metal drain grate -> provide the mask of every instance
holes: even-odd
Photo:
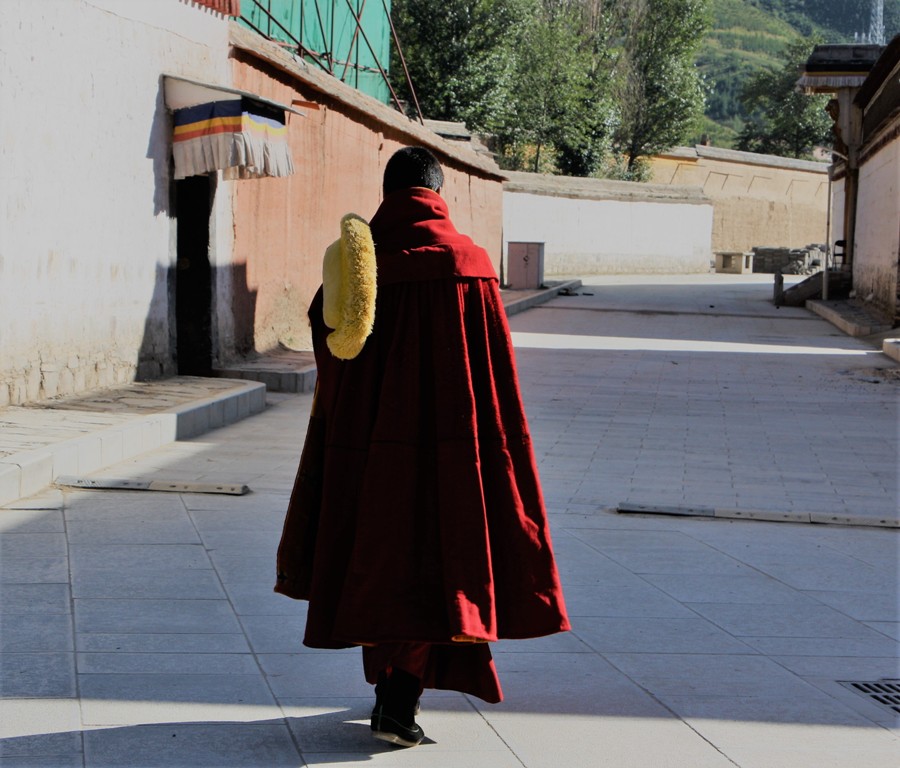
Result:
[[[897,713],[900,713],[900,680],[892,679],[883,679],[878,681],[864,682],[841,681],[842,685]]]

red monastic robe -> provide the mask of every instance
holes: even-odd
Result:
[[[426,686],[463,690],[495,702],[501,697],[486,643],[459,643],[462,638],[484,641],[541,636],[569,629],[529,432],[520,395],[511,340],[495,271],[486,252],[454,229],[444,199],[430,190],[415,188],[388,194],[370,224],[376,250],[378,281],[374,328],[357,358],[339,361],[327,349],[320,288],[309,310],[318,370],[317,394],[278,553],[276,592],[310,601],[304,643],[310,647],[333,648],[384,643],[421,642],[437,644]],[[493,682],[482,671],[489,663]]]

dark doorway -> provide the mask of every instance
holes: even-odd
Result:
[[[210,219],[216,179],[214,175],[200,175],[176,181],[177,253],[175,297],[177,364],[178,375],[210,376],[212,371],[211,309],[212,303],[211,267],[209,257],[210,235]]]

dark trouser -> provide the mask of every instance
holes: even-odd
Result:
[[[378,682],[380,673],[396,668],[404,671],[418,678],[422,687],[458,691],[474,695],[490,703],[502,701],[502,693],[488,643],[464,643],[442,644],[403,642],[399,643],[383,643],[373,646],[364,646],[362,650],[364,672],[367,682],[374,685]]]

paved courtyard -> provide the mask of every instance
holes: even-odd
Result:
[[[770,276],[586,277],[582,289],[512,317],[523,391],[534,435],[573,632],[548,638],[496,644],[495,655],[507,700],[496,706],[453,692],[426,692],[420,718],[427,740],[414,750],[395,750],[371,739],[367,719],[373,693],[363,681],[359,651],[321,652],[301,647],[305,606],[272,593],[275,548],[303,437],[311,396],[269,394],[267,409],[238,423],[136,456],[92,476],[248,484],[248,495],[50,489],[0,510],[0,767],[107,768],[350,766],[365,763],[423,768],[895,768],[900,762],[900,714],[848,684],[900,678],[900,607],[898,599],[898,368],[888,358],[803,309],[773,307]]]

